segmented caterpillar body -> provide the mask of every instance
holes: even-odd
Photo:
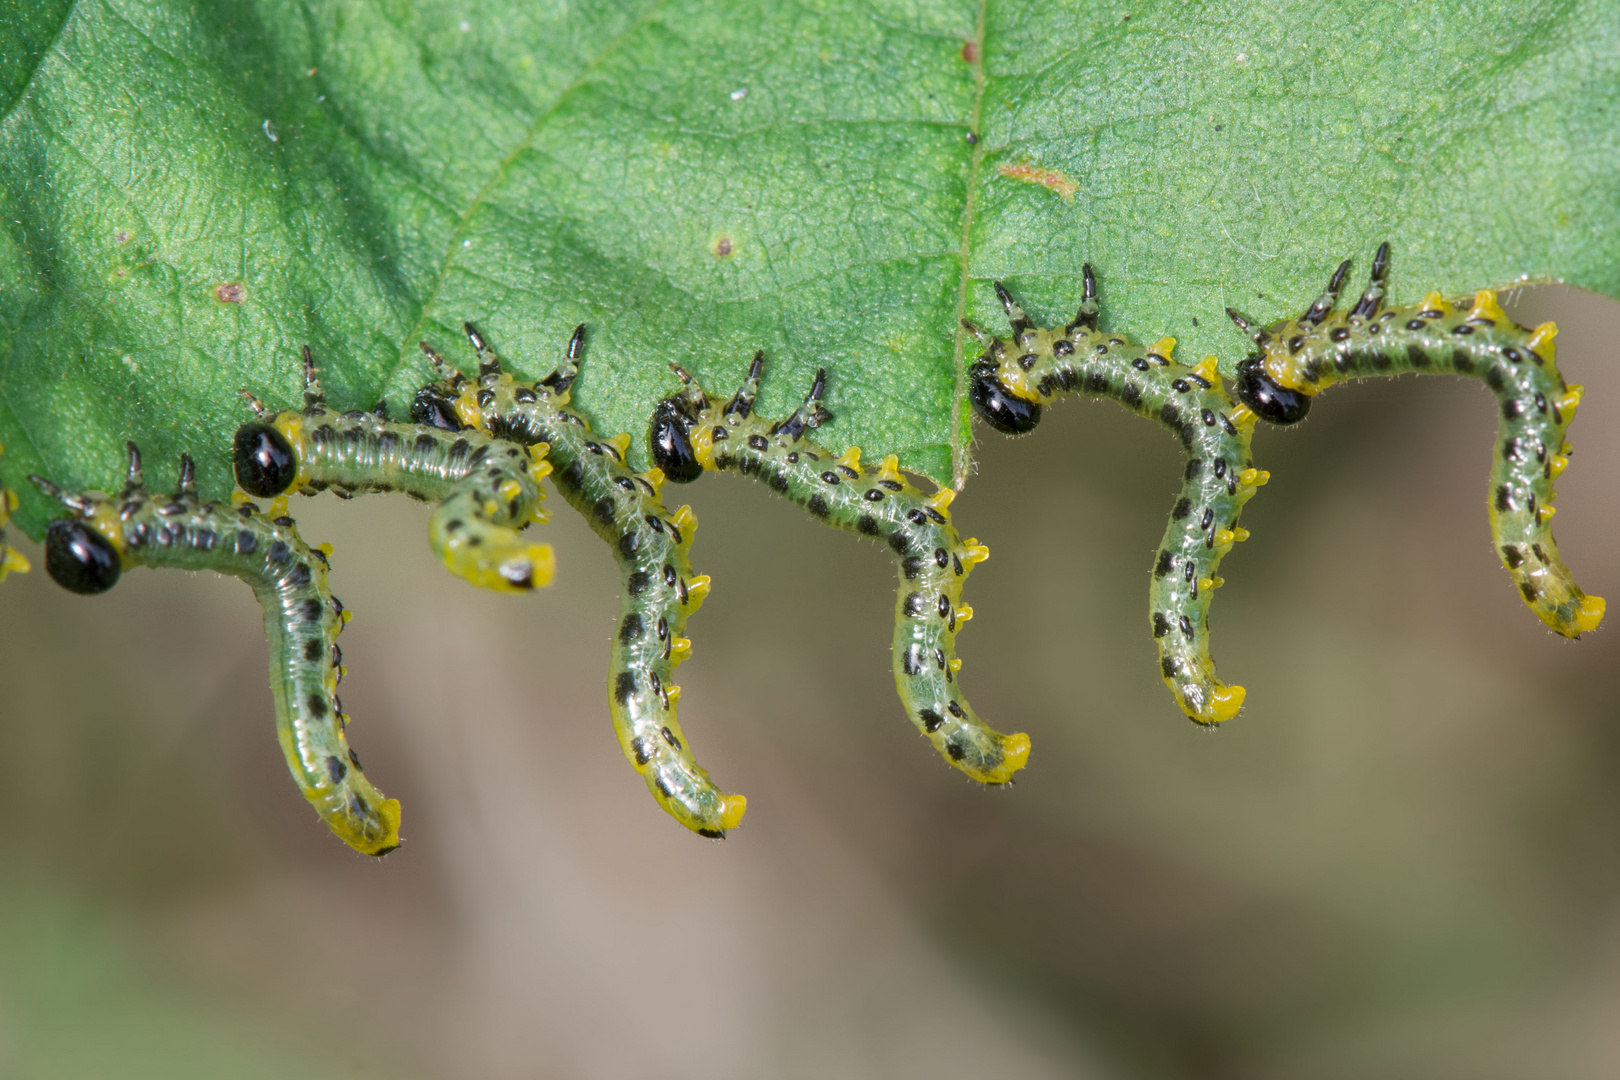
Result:
[[[1209,649],[1209,609],[1222,557],[1249,534],[1238,525],[1241,509],[1270,475],[1253,467],[1250,448],[1256,413],[1226,395],[1212,357],[1192,368],[1171,359],[1175,339],[1165,338],[1149,349],[1116,334],[1099,331],[1095,277],[1089,264],[1084,267],[1084,299],[1074,319],[1062,328],[1037,328],[999,282],[994,285],[1014,331],[1011,339],[996,338],[964,319],[964,327],[987,345],[970,372],[970,397],[978,413],[999,430],[1013,435],[1032,431],[1041,418],[1041,406],[1071,393],[1108,398],[1165,426],[1178,436],[1187,454],[1184,481],[1154,563],[1150,586],[1150,617],[1164,679],[1185,713],[1198,724],[1217,724],[1237,714],[1244,700],[1245,689],[1220,682]]]
[[[1564,438],[1582,395],[1582,387],[1566,384],[1555,364],[1555,325],[1550,322],[1531,330],[1506,317],[1491,289],[1449,300],[1433,292],[1418,304],[1384,308],[1390,248],[1385,242],[1376,253],[1367,290],[1349,310],[1334,310],[1350,261],[1340,264],[1325,290],[1303,315],[1258,330],[1250,319],[1228,308],[1228,314],[1255,342],[1256,352],[1239,365],[1238,395],[1267,420],[1287,425],[1303,419],[1315,394],[1340,380],[1405,373],[1449,373],[1481,379],[1500,400],[1500,436],[1493,459],[1488,513],[1497,552],[1531,610],[1552,630],[1571,638],[1598,627],[1606,608],[1603,599],[1583,593],[1561,560],[1549,523],[1554,511],[1554,480],[1567,465],[1570,448]]]
[[[0,484],[0,583],[12,572],[25,573],[30,569],[30,564],[22,554],[9,546],[6,541],[6,526],[10,517],[10,513],[16,509],[18,501],[15,493]],[[5,449],[0,445],[0,455]]]
[[[448,367],[424,342],[422,348],[444,375],[443,380],[418,392],[412,416],[428,424],[455,421],[466,428],[533,447],[548,446],[555,487],[609,545],[619,563],[624,585],[619,623],[612,650],[609,685],[610,711],[621,747],[661,806],[680,823],[705,836],[720,837],[739,823],[746,809],[746,797],[722,793],[693,757],[677,719],[679,688],[672,681],[673,670],[691,654],[691,642],[683,635],[687,618],[698,609],[708,592],[711,579],[693,575],[688,556],[697,521],[688,505],[669,513],[658,496],[665,477],[658,469],[638,474],[626,464],[627,434],[606,441],[592,434],[589,422],[568,406],[585,330],[576,328],[562,364],[548,377],[530,385],[515,381],[471,324],[465,329],[480,358],[480,375],[471,381]]]
[[[838,456],[805,436],[830,417],[820,402],[826,378],[820,370],[803,405],[785,420],[773,422],[752,412],[763,369],[763,354],[756,354],[744,385],[728,402],[710,398],[690,376],[676,368],[688,388],[662,402],[655,414],[651,437],[653,459],[671,475],[690,480],[705,470],[732,470],[761,481],[824,523],[858,535],[884,539],[899,560],[900,585],[896,604],[892,662],[896,686],[910,718],[949,763],[975,779],[990,784],[1007,783],[1027,761],[1031,744],[1026,734],[1002,735],[985,724],[970,707],[955,678],[962,665],[953,652],[957,630],[973,613],[960,597],[969,570],[989,554],[976,540],[963,540],[950,521],[948,508],[955,494],[947,488],[928,496],[904,478],[892,454],[875,467],[862,465],[858,447]]]
[[[89,595],[111,589],[126,568],[144,566],[214,571],[246,581],[261,604],[270,648],[270,679],[275,705],[278,737],[296,784],[337,837],[364,854],[381,856],[399,846],[400,803],[381,794],[366,777],[344,734],[348,721],[336,691],[344,670],[335,640],[350,615],[328,589],[326,551],[305,546],[280,499],[268,517],[249,502],[236,505],[198,501],[192,460],[183,456],[176,495],[151,494],[144,485],[138,449],[130,443],[127,484],[116,498],[97,492],[70,494],[37,476],[31,478],[40,489],[70,509],[74,516],[53,520],[47,530],[46,561],[49,576],[71,591]]]
[[[273,414],[249,394],[248,399],[261,420],[241,426],[234,439],[234,460],[238,482],[249,494],[264,497],[296,492],[312,494],[329,488],[345,499],[366,492],[400,491],[420,500],[438,503],[430,519],[430,544],[450,571],[478,586],[506,592],[524,592],[548,583],[554,574],[554,554],[549,545],[528,543],[519,532],[531,521],[544,521],[540,480],[552,470],[542,448],[528,449],[478,431],[460,432],[430,425],[388,422],[380,405],[376,412],[336,413],[327,409],[307,347],[305,351],[305,408]]]

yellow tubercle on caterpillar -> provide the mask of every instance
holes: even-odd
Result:
[[[712,580],[710,575],[696,575],[687,584],[688,604],[694,613],[702,604],[711,590]]]
[[[1426,312],[1435,312],[1442,316],[1450,313],[1451,307],[1442,295],[1437,291],[1432,290],[1424,296],[1421,307]]]
[[[973,608],[967,604],[961,604],[955,611],[957,623],[961,624],[971,620],[973,616]]]
[[[836,463],[857,473],[861,472],[861,449],[857,446],[851,446]]]
[[[671,711],[678,703],[681,696],[681,687],[676,684],[669,684],[665,689]]]
[[[1556,352],[1554,341],[1558,331],[1556,323],[1550,321],[1539,325],[1535,328],[1527,342],[1526,347],[1549,364],[1555,360]]]
[[[681,534],[683,546],[690,546],[693,534],[698,526],[698,520],[691,506],[682,504],[673,514],[671,520]]]
[[[693,648],[691,639],[677,635],[670,641],[670,653],[669,658],[672,666],[678,666],[692,656]]]
[[[487,422],[482,409],[477,400],[474,384],[470,384],[468,388],[455,398],[453,405],[457,418],[464,427],[487,432]]]
[[[1206,381],[1211,385],[1216,385],[1219,379],[1218,370],[1218,358],[1213,355],[1208,355],[1196,366],[1192,370],[1191,374]],[[1241,423],[1235,409],[1230,417],[1234,423]]]
[[[1208,591],[1222,587],[1225,583],[1224,578],[1216,576],[1214,577],[1208,577],[1199,579],[1198,584],[1200,591]]]
[[[1173,337],[1162,337],[1149,351],[1150,355],[1156,355],[1167,361],[1171,359],[1175,347],[1177,343],[1177,339]]]
[[[958,674],[961,670],[963,666],[963,661],[959,658],[953,658],[948,665],[950,672],[954,675]]]
[[[632,437],[627,433],[622,432],[605,441],[617,449],[619,461],[626,461]]]
[[[1257,488],[1264,485],[1269,481],[1270,475],[1268,471],[1249,468],[1239,473],[1239,483],[1246,488]]]
[[[1487,319],[1493,322],[1504,320],[1506,316],[1498,302],[1496,293],[1490,289],[1483,289],[1476,294],[1474,303],[1469,315],[1469,319]]]
[[[976,564],[987,560],[990,556],[990,551],[988,547],[980,544],[976,538],[968,538],[962,557],[964,561],[970,564]]]
[[[690,441],[692,445],[694,457],[705,471],[714,471],[713,452],[714,446],[712,425],[704,424],[697,426],[690,434]]]
[[[1567,419],[1573,416],[1584,396],[1585,390],[1584,385],[1576,384],[1569,384],[1564,395],[1556,403],[1561,414]]]
[[[342,625],[346,626],[354,617],[353,611],[346,609],[339,616]]]
[[[1555,479],[1566,469],[1569,463],[1568,457],[1561,454],[1553,457],[1550,464],[1551,472],[1551,477]]]
[[[880,464],[879,479],[897,483],[903,482],[899,469],[898,456],[892,454],[885,457]]]
[[[335,552],[334,546],[329,542],[324,542],[314,546],[314,550],[318,551],[329,560]]]
[[[660,495],[667,481],[666,475],[661,468],[654,466],[645,472],[637,474],[637,478],[643,481],[653,488],[655,496]]]
[[[950,515],[948,509],[956,497],[955,491],[950,488],[943,488],[925,500],[925,504],[948,519]]]
[[[4,549],[3,557],[0,557],[0,581],[4,581],[7,576],[12,573],[25,573],[31,571],[31,564],[22,554],[15,549],[8,546]]]

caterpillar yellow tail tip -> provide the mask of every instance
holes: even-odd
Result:
[[[1236,716],[1242,707],[1246,696],[1246,689],[1241,686],[1218,686],[1210,693],[1207,705],[1200,709],[1189,708],[1184,701],[1183,708],[1190,719],[1197,724],[1207,727],[1214,727]]]
[[[381,858],[400,847],[399,827],[401,818],[401,805],[398,799],[383,799],[376,804],[378,823],[382,826],[381,835],[371,835],[357,831],[343,830],[333,827],[333,833],[361,854]]]
[[[728,831],[737,827],[740,823],[746,811],[747,805],[746,796],[735,794],[722,797],[721,821],[722,829]]]
[[[990,784],[1005,784],[1011,781],[1015,773],[1027,764],[1031,749],[1031,740],[1026,733],[1015,733],[1001,737],[1000,743],[1003,753],[1003,760],[997,768],[984,778],[984,782]]]
[[[1603,618],[1606,610],[1606,601],[1601,597],[1587,595],[1577,605],[1572,622],[1576,635],[1597,629]]]

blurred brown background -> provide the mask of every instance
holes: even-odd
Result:
[[[722,844],[693,837],[664,817],[618,752],[604,708],[607,649],[617,607],[617,572],[605,547],[553,496],[558,582],[531,599],[482,595],[445,575],[427,551],[424,507],[397,499],[295,501],[305,538],[336,543],[334,589],[358,615],[343,638],[352,738],[381,788],[404,802],[406,846],[381,863],[349,852],[318,823],[288,779],[273,734],[259,613],[246,587],[214,576],[138,571],[101,599],[66,595],[37,570],[0,588],[0,1077],[1125,1077],[1614,1077],[1620,1066],[1620,712],[1615,703],[1619,631],[1558,640],[1527,611],[1491,549],[1483,504],[1497,409],[1479,383],[1411,378],[1334,388],[1300,430],[1261,432],[1255,460],[1274,475],[1243,517],[1254,538],[1227,558],[1214,614],[1220,672],[1250,691],[1244,714],[1213,734],[1185,722],[1158,677],[1145,608],[1146,575],[1182,470],[1175,440],[1108,403],[1060,403],[1034,438],[1014,443],[981,429],[981,469],[954,514],[993,549],[966,592],[978,614],[960,641],[965,688],[987,720],[1033,736],[1033,761],[1011,790],[982,790],[944,765],[901,715],[888,668],[895,570],[887,550],[826,529],[739,477],[708,478],[684,492],[702,520],[693,562],[716,586],[690,627],[697,656],[681,670],[683,723],[713,776],[751,799],[746,825]],[[1522,296],[1519,320],[1558,319],[1561,368],[1588,388],[1560,492],[1557,537],[1583,586],[1620,604],[1614,536],[1620,525],[1620,305],[1560,289]]]

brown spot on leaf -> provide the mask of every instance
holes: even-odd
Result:
[[[975,40],[969,40],[963,43],[961,53],[962,59],[970,64],[978,62],[980,56],[979,43]]]
[[[1073,198],[1078,186],[1073,180],[1061,172],[1042,168],[1028,163],[1006,164],[999,165],[999,171],[1002,176],[1028,183],[1035,184],[1045,187],[1066,199]]]
[[[716,257],[725,257],[730,255],[733,251],[733,244],[731,239],[727,236],[721,236],[715,240],[712,251]]]
[[[243,284],[231,282],[217,285],[214,291],[217,300],[224,303],[241,304],[245,298],[245,292]]]

